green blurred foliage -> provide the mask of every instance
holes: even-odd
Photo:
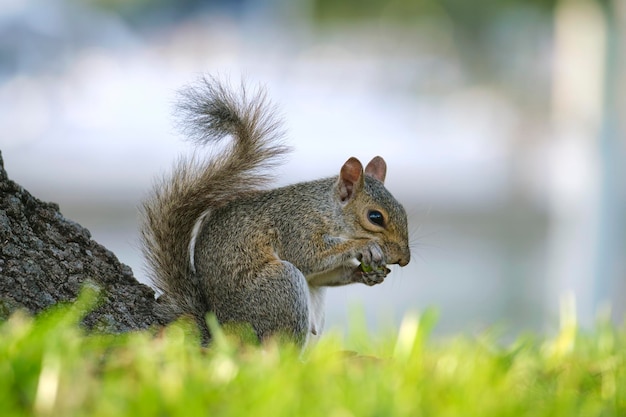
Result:
[[[460,0],[389,0],[385,1],[369,0],[314,0],[314,14],[317,21],[324,22],[383,19],[393,23],[415,23],[423,19],[444,18],[470,31],[478,31],[488,22],[505,13],[522,8],[531,8],[546,13],[551,13],[559,0],[478,0],[474,1]]]
[[[314,0],[313,5],[314,22],[321,28],[348,28],[355,25],[368,28],[369,38],[363,40],[379,39],[393,47],[401,44],[401,51],[406,54],[412,54],[410,43],[427,44],[442,55],[452,59],[457,59],[462,69],[474,83],[494,84],[503,89],[511,92],[516,99],[543,114],[545,104],[549,101],[543,94],[548,92],[545,57],[546,44],[552,36],[554,11],[559,0],[475,0],[387,0],[383,1],[367,0]],[[532,89],[518,87],[529,84],[537,86]]]
[[[179,322],[159,331],[146,331],[120,335],[87,335],[77,325],[89,302],[83,298],[78,306],[61,307],[34,319],[19,313],[0,325],[0,400],[4,416],[133,416],[152,415],[313,416],[476,415],[521,416],[622,415],[626,414],[626,330],[602,320],[592,332],[581,332],[570,319],[555,338],[543,339],[529,334],[504,347],[489,333],[477,337],[457,336],[441,342],[429,339],[437,314],[407,315],[399,330],[384,336],[369,335],[361,328],[345,339],[331,333],[302,355],[295,346],[284,343],[250,344],[233,334],[212,325],[215,337],[210,348],[199,348],[197,335],[189,323]]]
[[[217,0],[211,0],[207,1],[199,0],[74,0],[74,1],[86,3],[96,8],[121,16],[133,26],[137,27],[150,26],[166,27],[177,21],[195,13],[204,7],[217,5],[224,2]]]

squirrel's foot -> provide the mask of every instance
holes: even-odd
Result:
[[[375,270],[386,265],[384,252],[383,251],[379,244],[373,241],[369,241],[359,254],[357,255],[357,259],[363,264],[367,265],[371,267]]]
[[[355,282],[361,282],[369,286],[375,285],[381,283],[384,279],[391,271],[386,267],[385,256],[381,248],[377,243],[372,241],[368,243],[361,254],[357,257],[361,263],[353,272]]]
[[[392,271],[385,266],[374,269],[365,265],[366,264],[361,264],[353,271],[354,277],[354,281],[363,283],[369,286],[371,286],[382,283],[387,275]],[[364,271],[365,268],[368,272]]]

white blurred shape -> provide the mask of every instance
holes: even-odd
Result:
[[[599,5],[593,1],[581,0],[562,0],[556,9],[556,29],[553,83],[553,120],[555,132],[549,159],[550,207],[552,220],[549,241],[550,255],[547,275],[552,278],[547,306],[555,306],[558,295],[571,291],[578,301],[581,322],[588,324],[592,321],[595,307],[594,288],[594,264],[596,260],[599,229],[600,158],[598,141],[600,133],[603,97],[605,52],[606,48],[606,25]]]

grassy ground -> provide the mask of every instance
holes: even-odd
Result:
[[[435,321],[433,313],[407,317],[398,331],[382,336],[372,337],[359,330],[345,340],[336,335],[327,335],[312,349],[302,356],[292,346],[272,344],[260,348],[219,333],[210,349],[199,348],[195,334],[184,324],[175,324],[160,332],[140,332],[118,336],[87,335],[76,325],[88,302],[83,298],[76,306],[56,309],[34,319],[18,313],[0,325],[0,415],[5,416],[206,416],[222,415],[245,416],[318,416],[331,417],[364,416],[626,416],[626,330],[604,322],[589,332],[578,331],[573,314],[565,314],[560,332],[551,339],[527,335],[506,346],[501,346],[489,336],[472,337],[461,336],[435,341],[427,337]]]

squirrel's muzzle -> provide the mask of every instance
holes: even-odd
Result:
[[[408,248],[398,249],[398,258],[391,264],[397,264],[401,267],[407,266],[410,261],[411,256],[410,251]]]

